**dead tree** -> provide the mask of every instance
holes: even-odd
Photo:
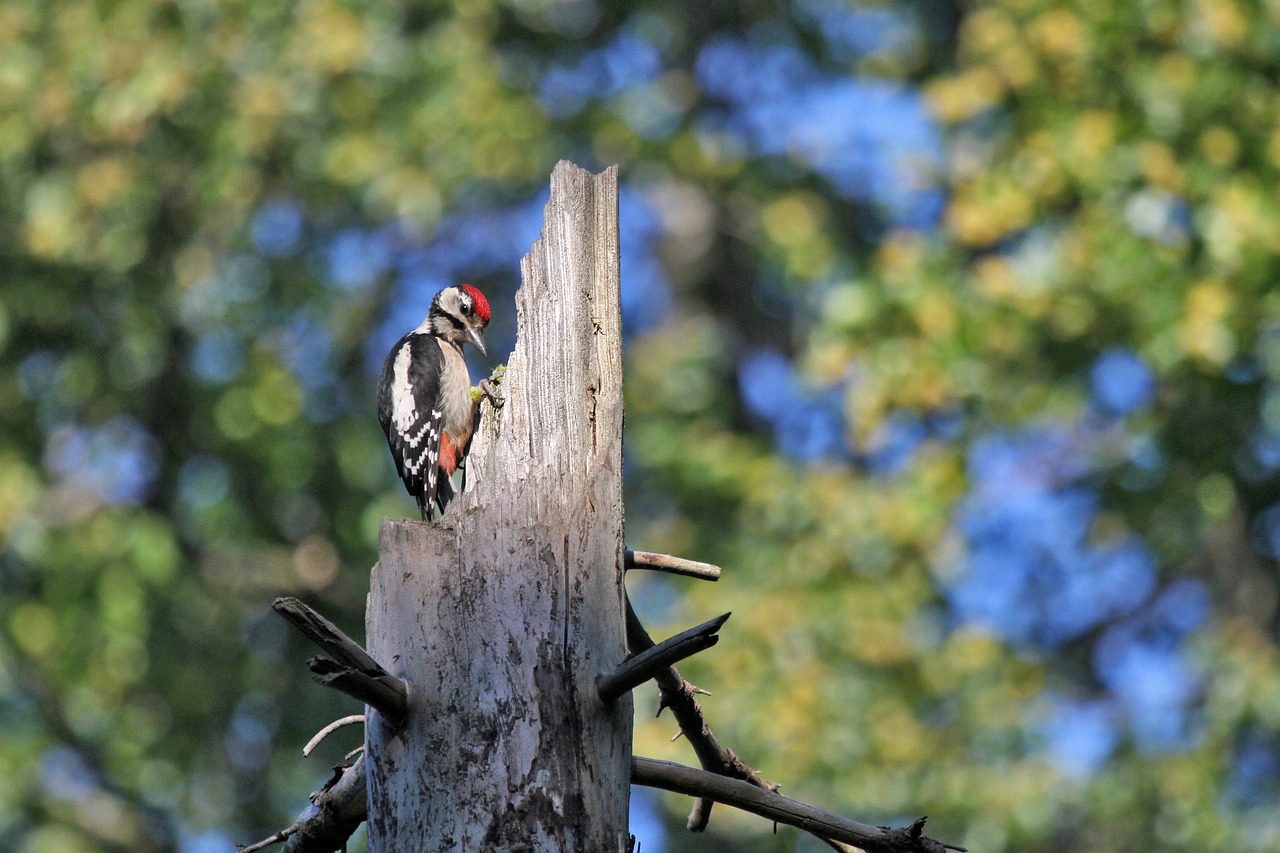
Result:
[[[467,463],[467,488],[437,523],[384,520],[366,613],[367,652],[297,600],[280,599],[275,608],[330,655],[308,662],[316,679],[365,703],[366,745],[360,758],[338,770],[294,824],[247,850],[283,841],[286,851],[333,851],[366,818],[371,853],[411,850],[627,851],[629,784],[636,783],[694,795],[690,830],[705,829],[712,802],[724,802],[802,828],[839,849],[941,851],[944,846],[922,835],[923,820],[897,831],[857,823],[789,799],[716,740],[704,718],[693,686],[679,676],[675,662],[715,644],[727,614],[655,645],[626,601],[623,580],[628,567],[716,580],[718,568],[677,558],[624,551],[622,491],[622,367],[616,168],[594,176],[563,161],[555,168],[542,236],[521,263],[522,286],[516,296],[518,335],[501,387],[503,407],[486,406]],[[652,677],[703,770],[631,756],[631,690]]]
[[[543,235],[522,262],[522,286],[516,297],[519,337],[505,372],[502,409],[486,411],[467,462],[467,489],[438,525],[385,520],[367,610],[369,652],[412,686],[405,726],[388,725],[375,714],[367,728],[368,793],[381,812],[369,822],[370,851],[418,849],[616,851],[626,850],[631,728],[630,700],[607,705],[595,699],[595,678],[619,666],[626,655],[622,531],[622,371],[618,268],[616,172],[595,177],[562,163],[554,173]]]

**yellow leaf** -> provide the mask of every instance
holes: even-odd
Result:
[[[952,77],[940,77],[925,85],[924,93],[932,112],[943,122],[958,123],[968,119],[992,107],[1002,99],[1005,89],[1000,76],[987,66],[979,66]]]
[[[1085,32],[1079,20],[1070,10],[1059,7],[1050,10],[1042,14],[1033,21],[1030,28],[1030,37],[1047,54],[1066,58],[1078,56],[1087,48]]]
[[[1198,142],[1199,148],[1202,154],[1209,163],[1218,167],[1227,167],[1233,165],[1237,160],[1240,150],[1240,143],[1236,135],[1228,129],[1218,124],[1205,130],[1200,136]]]

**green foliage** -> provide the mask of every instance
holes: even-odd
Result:
[[[790,794],[874,822],[930,814],[932,834],[977,850],[1271,850],[1280,842],[1274,773],[1240,782],[1239,757],[1250,743],[1273,752],[1280,735],[1276,564],[1255,547],[1280,485],[1252,448],[1278,430],[1280,178],[1280,21],[1273,5],[1235,2],[895,4],[892,48],[846,55],[825,40],[811,3],[702,5],[497,2],[9,0],[0,6],[0,779],[0,833],[17,851],[170,849],[208,830],[245,842],[284,825],[350,742],[303,762],[299,745],[346,707],[302,675],[308,649],[268,611],[274,594],[304,592],[357,637],[379,518],[408,513],[372,413],[367,344],[386,317],[397,283],[385,272],[365,287],[335,287],[324,271],[324,249],[339,230],[396,223],[404,241],[429,241],[450,218],[531,197],[561,156],[598,168],[613,162],[658,213],[663,261],[678,309],[630,338],[628,361],[629,546],[717,562],[727,570],[719,585],[630,578],[640,610],[660,633],[732,609],[722,644],[687,665],[719,737]],[[958,621],[948,603],[968,546],[955,518],[975,486],[971,447],[986,434],[1077,425],[1093,417],[1088,374],[1099,353],[1118,346],[1139,356],[1155,377],[1151,404],[1072,445],[1101,501],[1086,534],[1092,544],[1143,536],[1160,566],[1155,591],[1192,578],[1209,591],[1210,613],[1184,644],[1198,681],[1190,736],[1173,746],[1146,746],[1112,705],[1121,737],[1108,761],[1076,774],[1054,758],[1045,728],[1061,705],[1106,696],[1094,665],[1109,622],[1050,646],[1017,644],[995,629]],[[872,78],[920,89],[947,138],[939,176],[946,204],[937,229],[899,223],[881,200],[843,191],[800,142],[767,154],[713,120],[727,109],[696,68],[706,45],[747,35],[787,46],[829,79]],[[954,432],[931,434],[888,475],[848,459],[800,463],[767,440],[739,390],[743,358],[762,345],[793,355],[800,384],[837,394],[854,461],[877,454],[895,416],[956,416]],[[596,86],[574,110],[548,109],[539,84],[628,31],[656,44],[661,68],[632,86]],[[250,235],[264,204],[285,197],[306,212],[295,249],[259,252]],[[818,849],[717,808],[717,849]],[[640,695],[636,751],[690,762],[665,720],[647,721]],[[289,359],[299,316],[329,342],[318,383]],[[137,488],[101,472],[106,447],[128,449]],[[711,849],[712,840],[673,835],[671,849]]]

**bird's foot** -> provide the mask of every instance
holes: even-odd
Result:
[[[505,375],[505,365],[499,365],[488,378],[481,380],[473,393],[473,398],[477,401],[487,398],[494,409],[500,409],[506,401],[497,390]]]
[[[494,386],[490,383],[488,379],[480,380],[479,388],[482,398],[487,398],[494,409],[501,409],[505,403],[505,399],[499,394]]]

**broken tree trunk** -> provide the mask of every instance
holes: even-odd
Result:
[[[594,176],[564,161],[554,169],[542,236],[521,263],[522,285],[516,296],[518,336],[502,385],[503,408],[486,407],[467,462],[467,489],[449,508],[440,524],[384,519],[367,611],[368,652],[408,685],[407,719],[397,728],[374,712],[367,727],[370,853],[429,850],[625,851],[626,846],[632,713],[629,694],[606,706],[597,695],[596,680],[626,657],[622,523],[622,368],[616,168]]]

